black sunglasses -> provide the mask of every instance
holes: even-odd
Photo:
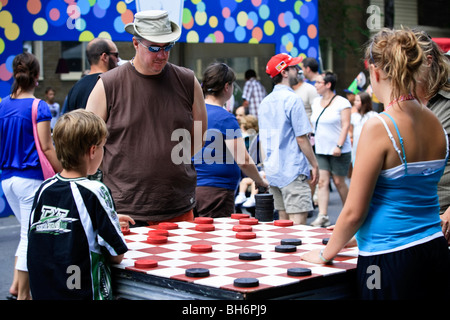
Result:
[[[117,59],[119,56],[119,52],[110,52],[106,54],[111,55],[112,55],[116,57]]]

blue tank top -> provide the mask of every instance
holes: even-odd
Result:
[[[407,163],[402,138],[394,120],[390,115],[383,113],[389,117],[395,126],[400,142],[402,151],[398,148],[384,119],[377,115],[383,123],[394,146],[400,157],[402,164],[396,167],[382,171],[377,181],[366,219],[356,235],[360,255],[370,255],[386,253],[400,250],[442,236],[439,214],[439,202],[437,192],[437,185],[443,173],[448,156],[448,140],[446,159]]]
[[[1,179],[5,180],[13,176],[25,178],[43,180],[42,170],[34,139],[32,121],[32,106],[34,98],[13,99],[9,96],[3,99],[0,103],[0,157]],[[48,104],[42,100],[38,104],[37,118],[37,122],[46,121],[50,121],[52,117]]]

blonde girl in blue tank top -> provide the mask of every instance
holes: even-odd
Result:
[[[449,297],[450,271],[450,253],[440,225],[437,185],[448,157],[448,143],[445,132],[436,116],[416,99],[417,80],[426,69],[426,57],[413,31],[405,29],[397,30],[383,29],[372,38],[366,50],[372,87],[376,96],[385,106],[385,112],[367,121],[362,130],[348,196],[327,246],[322,250],[310,251],[301,257],[305,260],[316,263],[329,263],[352,238],[356,234],[359,252],[357,271],[358,291],[362,299],[429,299]]]

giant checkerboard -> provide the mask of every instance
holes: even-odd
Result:
[[[178,222],[174,225],[164,224],[157,226],[131,228],[125,238],[129,249],[120,265],[114,267],[131,273],[140,274],[140,280],[147,276],[159,283],[164,283],[168,280],[202,288],[205,296],[216,289],[222,292],[232,292],[240,294],[243,298],[253,296],[260,298],[272,298],[271,289],[292,287],[301,289],[302,284],[315,283],[320,278],[332,279],[336,275],[346,273],[356,268],[357,256],[357,248],[347,248],[342,250],[331,265],[319,265],[302,261],[300,257],[303,253],[313,249],[324,247],[323,240],[330,237],[331,230],[302,225],[282,226],[289,221],[279,220],[268,222],[261,222],[253,218],[244,218],[240,215],[234,215],[230,218],[217,218],[207,225],[197,220],[193,222]],[[294,239],[301,240],[301,244],[296,246],[294,252],[279,252],[277,248],[283,239]],[[257,279],[257,285],[250,287],[236,286],[234,280],[242,278]],[[287,271],[293,268],[309,269],[312,274],[304,276],[290,276]],[[157,237],[148,238],[157,229],[164,229],[168,231],[167,240],[159,241]],[[259,253],[262,257],[257,260],[241,260],[239,253]],[[209,271],[209,275],[198,277],[185,274],[187,270],[201,269]],[[204,252],[193,252],[193,247],[201,245],[211,249]],[[201,224],[210,231],[198,231]],[[236,228],[252,228],[244,233]]]

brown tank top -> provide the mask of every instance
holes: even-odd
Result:
[[[109,132],[102,167],[105,184],[111,189],[118,213],[130,215],[134,219],[140,221],[160,221],[176,217],[192,209],[195,203],[196,172],[193,164],[174,164],[171,158],[172,150],[180,141],[171,141],[172,133],[177,129],[187,129],[190,133],[193,126],[192,106],[194,99],[194,74],[191,70],[168,63],[161,73],[155,76],[146,76],[137,72],[131,64],[128,63],[100,75],[105,87],[108,113],[107,125]]]

